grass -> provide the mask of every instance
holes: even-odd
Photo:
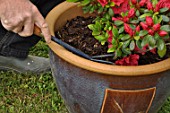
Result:
[[[11,71],[0,71],[0,113],[69,113],[66,109],[63,101],[57,90],[56,86],[53,80],[51,72],[44,73],[36,75],[37,74],[21,74]],[[48,57],[48,48],[43,41],[40,41],[36,46],[31,49],[30,54],[38,56],[47,57]],[[170,97],[169,97],[161,109],[158,113],[170,113]]]

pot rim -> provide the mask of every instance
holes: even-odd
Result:
[[[76,55],[71,52],[70,52],[58,44],[52,41],[49,45],[49,46],[53,51],[56,54],[61,58],[66,61],[74,65],[87,70],[99,73],[112,75],[125,76],[142,76],[154,74],[162,72],[170,69],[170,58],[167,59],[156,63],[146,65],[134,66],[123,66],[104,64],[100,63],[91,61]],[[46,18],[46,20],[49,26],[50,30],[52,36],[55,36],[55,27],[57,18],[59,17],[61,13],[62,13],[70,8],[78,6],[77,5],[77,3],[70,3],[65,1],[53,8],[48,14]]]

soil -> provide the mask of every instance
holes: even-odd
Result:
[[[97,40],[91,35],[92,33],[90,29],[88,29],[87,25],[91,23],[93,23],[94,18],[92,17],[85,18],[79,16],[67,22],[60,30],[55,32],[55,35],[59,37],[61,40],[78,49],[91,56],[99,55],[103,55],[108,54],[107,51],[107,44],[104,45],[104,46],[100,44],[101,43]],[[150,64],[155,63],[161,61],[170,57],[170,46],[167,46],[167,54],[162,58],[160,58],[157,54],[153,54],[150,52],[146,52],[146,54],[144,55],[138,54],[140,55],[139,64],[140,65]],[[109,57],[104,59],[104,60],[108,60],[112,62],[114,62],[113,58],[111,57]]]

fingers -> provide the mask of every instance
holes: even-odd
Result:
[[[34,13],[37,15],[34,16],[35,24],[36,25],[40,28],[42,33],[44,37],[46,42],[49,43],[51,42],[51,34],[47,23],[44,18],[39,12],[37,9],[37,12]]]
[[[25,21],[23,27],[22,25],[22,30],[19,31],[21,32],[18,32],[19,35],[25,37],[31,36],[33,33],[34,26],[34,22],[32,22],[32,19],[28,19],[30,20]]]

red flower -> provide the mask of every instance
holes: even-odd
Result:
[[[108,1],[106,0],[97,0],[102,6],[103,7],[108,4]]]
[[[110,0],[113,2],[118,6],[119,6],[126,0]]]
[[[135,16],[135,9],[133,8],[131,8],[128,13],[128,17],[130,18]]]
[[[141,7],[145,5],[148,1],[149,0],[141,0],[139,3],[139,4]]]
[[[167,35],[168,33],[165,31],[161,30],[160,32],[159,30],[159,36],[161,36],[162,37]]]
[[[166,8],[165,7],[170,9],[170,0],[160,0],[157,4],[155,10],[155,12],[160,12],[158,11],[162,8]]]
[[[131,55],[130,55],[121,59],[116,61],[115,64],[118,65],[130,66],[134,66],[138,65],[139,55],[135,54]]]
[[[132,4],[134,4],[134,6],[137,2],[137,0],[131,0]]]
[[[154,34],[154,32],[151,28],[150,30],[149,28],[148,33],[153,36]]]
[[[158,24],[154,24],[153,27],[154,32],[155,31],[159,31],[161,26],[159,23]]]
[[[121,0],[119,1],[123,1],[121,5],[118,7],[116,6],[112,7],[112,8],[114,12],[114,14],[120,14],[121,12],[125,12],[130,9],[129,2],[128,0]],[[116,0],[118,1],[120,0]]]
[[[124,30],[131,36],[133,36],[133,31],[131,27],[130,29],[130,26],[128,24],[124,23]]]
[[[153,26],[154,22],[153,24],[153,19],[152,18],[147,16],[146,19],[146,24],[149,26]]]
[[[140,32],[140,26],[138,25],[135,30],[137,31],[135,32]]]
[[[152,4],[149,0],[147,4],[147,9],[150,10],[154,9],[153,8]]]
[[[144,22],[140,22],[141,27],[145,30],[148,30],[148,25],[145,23]]]
[[[109,34],[108,40],[107,38],[109,45],[108,43],[108,48],[111,48],[113,46],[112,43],[113,34],[111,30],[106,32]]]

